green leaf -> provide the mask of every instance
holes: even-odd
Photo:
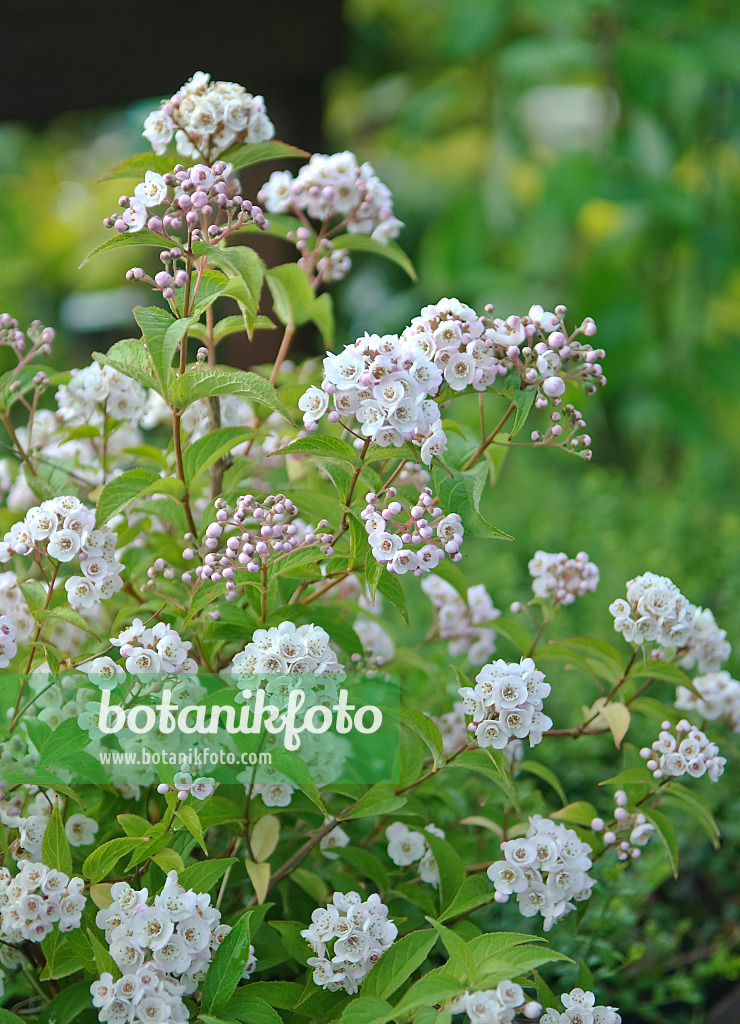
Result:
[[[295,982],[285,981],[257,981],[251,980],[248,988],[248,994],[253,994],[272,1006],[283,1009],[292,1009],[300,998],[303,992],[303,986]],[[237,991],[234,998],[238,998],[243,990],[247,993],[246,989]]]
[[[241,427],[224,427],[212,431],[202,438],[188,443],[183,452],[183,465],[186,481],[189,489],[197,478],[204,473],[220,458],[236,447],[254,438],[257,433],[256,429]]]
[[[91,1007],[91,996],[89,983],[85,981],[70,986],[66,986],[41,1010],[38,1020],[38,1024],[73,1024],[85,1010]],[[9,1018],[17,1023],[20,1019],[11,1014]],[[0,1024],[3,1024],[3,1017],[0,1015]]]
[[[47,866],[71,876],[73,872],[71,852],[65,831],[64,823],[60,811],[59,803],[55,803],[42,840],[42,862]]]
[[[211,891],[218,883],[230,867],[238,862],[238,858],[223,858],[223,859],[203,861],[188,866],[179,874],[178,881],[185,889],[191,889],[197,893],[206,893]]]
[[[94,850],[85,860],[82,867],[83,874],[92,884],[101,881],[110,872],[121,857],[133,850],[140,842],[139,838],[131,837],[111,839]]]
[[[396,795],[392,786],[387,783],[377,783],[370,788],[359,800],[353,810],[345,816],[348,820],[379,815],[390,813],[405,805],[407,801],[405,797]]]
[[[200,399],[220,395],[231,395],[262,404],[290,420],[288,413],[274,388],[263,378],[251,372],[217,367],[213,369],[199,370],[192,369],[175,379],[172,384],[169,397],[172,404],[179,408],[183,408]]]
[[[351,866],[358,876],[368,878],[382,891],[388,888],[389,882],[387,871],[381,860],[369,851],[363,848],[349,845],[335,850],[340,859],[344,860]]]
[[[240,330],[245,328],[250,339],[256,323],[265,269],[264,263],[255,250],[245,246],[234,246],[215,248],[204,242],[195,243],[194,251],[201,255],[207,255],[210,264],[217,267],[226,275],[227,281],[222,290],[223,294],[230,296],[238,302],[241,312]]]
[[[91,251],[82,261],[79,265],[80,269],[92,258],[104,252],[123,247],[142,245],[156,246],[162,250],[166,249],[172,242],[165,237],[147,229],[143,229],[137,232],[127,232],[116,234]]]
[[[642,810],[649,822],[653,824],[668,854],[674,878],[678,876],[678,860],[679,854],[677,837],[674,827],[666,816],[657,810],[643,806]]]
[[[128,507],[133,501],[151,494],[163,494],[182,499],[185,487],[177,477],[159,477],[155,471],[142,468],[138,468],[127,471],[110,481],[103,489],[98,499],[96,510],[96,528],[109,521],[114,515]]]
[[[228,278],[221,271],[205,269],[201,273],[191,312],[199,318],[221,295],[225,294],[229,284]]]
[[[266,142],[252,143],[240,143],[232,147],[222,154],[221,159],[233,165],[237,169],[268,161],[280,160],[288,158],[308,158],[311,154],[299,148],[278,140],[271,140]]]
[[[436,766],[443,756],[443,741],[438,727],[435,722],[425,714],[405,707],[400,707],[400,715],[402,722],[424,742],[433,757]]]
[[[476,466],[464,473],[457,471],[449,473],[440,465],[433,465],[432,470],[434,488],[439,498],[441,506],[449,513],[457,513],[462,519],[466,536],[493,539],[514,540],[511,536],[488,523],[479,510],[480,503],[488,478],[488,471],[485,465]]]
[[[430,833],[425,833],[424,836],[437,863],[440,877],[440,909],[443,911],[448,908],[461,888],[466,878],[465,866],[460,856],[453,845],[448,841]]]
[[[97,639],[98,636],[81,614],[74,609],[68,606],[61,606],[51,609],[39,609],[35,614],[36,621],[40,623],[64,621],[89,634]]]
[[[172,360],[190,326],[196,321],[197,317],[175,319],[168,311],[158,307],[145,307],[137,306],[133,312],[144,337],[144,342],[151,358],[155,373],[160,383],[163,395],[168,394],[170,383],[173,373]]]
[[[120,977],[120,972],[115,962],[107,949],[100,941],[92,929],[88,928],[87,933],[88,940],[93,952],[96,968],[99,975],[107,972],[112,974],[114,978]]]
[[[348,463],[355,467],[361,465],[361,461],[352,446],[347,442],[341,439],[326,435],[301,438],[272,453],[273,455],[302,454],[337,460]]]
[[[45,741],[39,752],[38,767],[55,766],[65,764],[68,758],[77,754],[87,743],[87,734],[81,730],[76,718],[70,718],[60,723]]]
[[[250,922],[251,912],[248,911],[242,915],[216,951],[202,985],[201,1007],[205,1012],[217,1014],[226,1006],[235,990],[249,958],[250,940]]]
[[[20,1017],[8,1010],[0,1008],[0,1024],[23,1024],[24,1018]],[[89,987],[88,989],[88,995],[89,993]]]
[[[414,971],[422,965],[437,940],[437,935],[428,929],[420,931],[414,931],[397,940],[381,957],[372,969],[363,983],[361,990],[362,997],[371,996],[386,1000],[409,978]]]
[[[68,937],[55,930],[42,940],[41,947],[46,961],[46,965],[40,974],[40,980],[61,979],[79,971],[83,966],[77,954],[74,944],[70,942]]]
[[[408,990],[393,1011],[393,1019],[399,1021],[407,1021],[421,1006],[434,1006],[446,1002],[465,991],[466,987],[462,982],[455,979],[444,973],[444,968],[438,968],[427,973]]]
[[[161,394],[155,375],[153,363],[145,345],[141,339],[124,339],[114,344],[107,353],[93,352],[93,358],[102,365],[108,365],[113,369],[136,380],[144,388],[157,390]]]
[[[177,808],[176,817],[196,840],[207,856],[208,851],[204,841],[202,828],[198,814],[195,809],[185,804],[182,804]]]
[[[513,439],[519,432],[525,424],[531,410],[537,392],[535,387],[529,386],[524,389],[518,388],[514,389],[511,397],[516,403],[516,414],[513,426],[510,435],[510,439]]]
[[[674,806],[694,819],[707,834],[716,850],[719,846],[720,831],[710,809],[702,799],[680,783],[671,780],[663,789],[662,801],[663,805]]]
[[[630,673],[630,679],[635,679],[652,678],[683,686],[692,691],[694,690],[694,684],[692,678],[677,666],[666,662],[651,662],[647,668],[640,668]]]
[[[563,803],[567,804],[567,798],[564,790],[556,774],[548,767],[538,762],[529,760],[525,760],[517,763],[516,768],[518,772],[526,772],[536,776],[553,788]]]
[[[472,981],[475,974],[475,962],[469,954],[466,942],[461,936],[432,918],[427,917],[443,944],[448,956],[451,970],[457,975]]]
[[[172,171],[176,161],[165,154],[158,155],[150,151],[130,157],[103,174],[98,180],[101,183],[108,180],[129,178],[143,180],[147,170],[152,170],[163,175]]]
[[[379,1024],[395,1014],[392,1007],[384,1000],[368,996],[360,996],[352,999],[345,1008],[339,1020],[340,1024]],[[371,971],[377,969],[377,965]]]
[[[308,957],[314,955],[308,943],[299,933],[305,929],[305,925],[298,922],[279,920],[269,920],[268,925],[277,931],[281,938],[282,944],[288,954],[302,965],[306,965]]]
[[[393,240],[384,243],[374,239],[369,235],[358,233],[353,233],[334,237],[333,242],[335,249],[345,249],[355,252],[367,252],[387,259],[395,263],[403,269],[412,281],[416,282],[417,276],[413,264],[401,247]]]
[[[303,792],[308,798],[323,814],[327,813],[317,788],[313,782],[308,768],[298,755],[292,751],[277,747],[271,752],[272,756],[271,764]]]
[[[282,1019],[275,1009],[263,999],[251,993],[247,987],[237,989],[225,1007],[225,1013],[235,1015],[239,1020],[249,1021],[249,1024],[283,1024]]]
[[[595,657],[612,664],[620,677],[623,671],[623,663],[622,658],[616,649],[611,645],[598,639],[587,637],[574,637],[565,639],[558,639],[557,644],[582,654],[587,657]]]
[[[556,819],[580,825],[586,828],[590,828],[592,820],[597,816],[595,807],[591,803],[584,801],[577,801],[566,805],[560,809],[551,813],[550,817]]]
[[[331,301],[328,296],[318,297],[303,270],[295,262],[274,267],[266,273],[265,278],[272,295],[275,315],[286,325],[300,326],[308,322],[314,322],[320,332],[327,347],[331,347],[333,339],[333,317],[328,312]]]
[[[483,906],[492,901],[494,894],[489,885],[486,878],[483,874],[478,874],[467,877],[450,904],[439,916],[438,921],[444,922],[466,913],[479,906]]]

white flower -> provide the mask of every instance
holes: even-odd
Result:
[[[65,833],[69,842],[73,846],[89,845],[94,842],[96,834],[98,830],[98,823],[94,820],[82,814],[74,814],[70,816],[65,824]]]
[[[134,195],[147,207],[157,206],[166,199],[168,190],[162,175],[149,169],[145,174],[145,180],[134,188]]]

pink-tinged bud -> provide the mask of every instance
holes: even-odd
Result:
[[[157,786],[157,792],[161,795],[168,793],[170,789],[169,785],[165,783],[162,783]]]
[[[593,831],[599,832],[604,831],[605,823],[603,819],[596,817],[591,822],[591,827]]]
[[[506,351],[506,355],[511,359],[517,359],[519,356],[519,348],[514,345],[510,345]]]
[[[560,397],[565,391],[565,381],[561,378],[557,376],[552,376],[547,378],[543,381],[542,388],[543,391],[548,397],[553,398]]]
[[[583,327],[583,333],[589,337],[594,336],[597,332],[597,328],[594,322],[585,323]]]
[[[613,831],[605,832],[603,838],[606,845],[612,845],[616,840],[616,835]]]
[[[209,613],[212,620],[217,622],[220,618],[220,613],[218,610],[214,610]]]
[[[124,220],[120,218],[115,221],[114,226],[119,233],[123,233],[127,231],[127,226]]]
[[[555,307],[554,311],[555,315],[561,319],[567,314],[567,306],[560,304]]]
[[[507,894],[497,891],[494,895],[494,901],[498,903],[498,904],[502,904],[507,903],[509,898]]]
[[[163,225],[161,218],[157,217],[150,217],[147,223],[147,226],[150,231],[157,233],[162,233]]]
[[[177,792],[177,797],[179,801],[183,801],[187,799],[189,793],[185,790],[181,790]]]
[[[172,275],[165,271],[160,271],[155,276],[155,282],[157,286],[162,289],[169,287],[172,283]]]

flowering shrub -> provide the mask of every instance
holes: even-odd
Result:
[[[512,540],[487,519],[499,452],[522,445],[557,449],[589,461],[592,449],[578,403],[605,384],[593,318],[568,329],[564,305],[501,317],[443,297],[394,334],[336,342],[328,284],[350,273],[353,250],[392,260],[411,274],[389,190],[350,153],[312,157],[298,172],[274,171],[253,201],[242,196],[236,171],[242,166],[308,155],[276,139],[261,97],[199,73],[146,119],[143,135],[153,147],[107,174],[139,181],[104,225],[113,233],[90,256],[123,247],[154,247],[163,269],[130,268],[127,277],[151,286],[156,302],[133,310],[140,336],[119,341],[76,373],[30,363],[53,355],[53,329],[0,317],[0,339],[11,365],[0,379],[0,414],[14,457],[6,459],[7,527],[0,549],[0,663],[6,724],[0,738],[0,927],[7,1021],[258,1021],[443,1022],[462,1013],[474,1024],[526,1021],[615,1024],[622,1018],[602,1000],[597,932],[609,885],[641,857],[677,871],[677,828],[692,818],[716,841],[717,829],[702,793],[723,774],[722,727],[737,730],[739,685],[723,667],[731,648],[710,611],[691,604],[670,579],[646,571],[608,606],[619,641],[566,635],[569,607],[597,591],[599,570],[586,553],[519,552],[533,577],[533,598],[520,594],[504,617],[477,576],[476,542]],[[282,331],[274,365],[248,372],[218,363],[221,339],[258,329]],[[270,268],[246,241],[267,231],[295,242],[299,260]],[[289,361],[294,330],[311,322],[329,348],[322,365]],[[602,743],[614,765],[607,777],[576,780],[580,749]],[[611,817],[601,784],[617,786]],[[377,733],[380,742],[357,748],[351,742]]]

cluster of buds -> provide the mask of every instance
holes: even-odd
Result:
[[[183,801],[190,795],[201,801],[212,795],[215,788],[215,780],[210,777],[199,777],[194,780],[189,773],[180,772],[175,774],[173,784],[162,783],[157,786],[157,792],[162,795],[172,791],[176,793],[178,800]]]
[[[465,653],[472,665],[483,665],[494,651],[496,633],[491,629],[480,627],[480,623],[488,623],[501,615],[500,611],[496,609],[484,585],[480,584],[467,588],[467,603],[450,583],[438,577],[430,577],[422,581],[421,588],[433,603],[436,613],[436,625],[440,639],[448,639],[448,651],[452,658]]]
[[[641,854],[640,847],[646,846],[654,829],[644,813],[627,811],[626,806],[628,802],[627,794],[621,790],[617,790],[614,795],[615,807],[612,823],[608,826],[602,818],[594,818],[591,823],[592,830],[601,833],[605,846],[617,849],[617,858],[621,861],[640,858]],[[627,839],[619,839],[619,832],[629,834]]]
[[[267,116],[263,97],[250,94],[236,83],[220,81],[212,82],[208,73],[198,72],[168,100],[162,101],[160,108],[150,113],[145,120],[143,135],[150,143],[155,152],[162,155],[174,135],[178,152],[185,157],[212,159],[234,144],[270,141],[274,135],[274,126]]]
[[[416,576],[421,576],[435,568],[447,554],[454,563],[461,560],[460,548],[463,541],[464,528],[459,515],[454,512],[446,516],[435,504],[431,489],[427,487],[420,492],[417,504],[408,509],[396,499],[397,490],[390,486],[385,492],[386,497],[382,509],[380,496],[372,492],[365,495],[367,504],[361,515],[363,519],[374,558],[392,572],[402,575],[410,571]],[[409,544],[422,545],[416,552],[410,548]],[[400,515],[403,520],[395,522]]]
[[[263,567],[289,555],[297,549],[319,545],[322,556],[329,557],[333,554],[333,535],[327,532],[328,521],[322,519],[313,531],[298,518],[299,510],[291,499],[282,494],[272,495],[260,501],[249,494],[239,498],[233,509],[220,497],[215,503],[217,509],[216,520],[206,528],[204,544],[206,551],[202,564],[194,570],[196,578],[216,582],[224,580],[227,600],[235,599],[237,584],[234,579],[238,571],[257,573]],[[185,560],[192,560],[195,556],[193,549],[187,548],[184,552]],[[184,582],[192,582],[192,573],[184,573]],[[230,534],[221,548],[226,532]]]
[[[724,717],[728,719],[734,732],[740,732],[740,682],[732,678],[728,671],[724,670],[693,678],[693,692],[682,686],[677,687],[674,707],[680,710],[698,712],[705,720],[714,720]]]
[[[7,313],[1,313],[0,318],[0,346],[11,347],[19,359],[25,353],[23,362],[38,354],[49,355],[55,335],[53,328],[44,326],[37,319],[32,322],[25,333],[19,329],[18,321]],[[27,344],[30,340],[31,347],[27,351]]]
[[[663,721],[659,735],[650,748],[646,747],[640,750],[640,756],[646,760],[646,766],[656,779],[679,777],[686,774],[697,779],[705,774],[714,782],[723,774],[726,758],[719,756],[719,747],[709,740],[705,734],[685,719],[681,719],[675,727],[675,736],[670,721]]]
[[[585,552],[580,552],[573,558],[569,558],[562,552],[555,554],[538,550],[527,566],[533,579],[533,592],[537,598],[552,598],[553,604],[570,605],[576,598],[588,592],[595,592],[599,579],[599,570]]]
[[[116,229],[120,233],[141,231],[144,227],[168,239],[170,232],[186,228],[191,242],[206,240],[215,245],[233,231],[252,223],[265,230],[269,225],[260,208],[239,194],[239,180],[230,176],[231,166],[217,160],[213,165],[197,164],[187,169],[181,164],[176,165],[173,172],[163,174],[150,170],[146,172],[144,181],[137,185],[132,196],[122,195],[118,200],[123,213],[103,219],[104,227]],[[145,280],[164,292],[173,287],[180,287],[185,283],[184,270],[176,267],[183,253],[177,247],[161,254],[162,263],[173,263],[172,272],[163,269],[152,281],[140,268],[133,268],[126,273],[129,280]],[[220,213],[222,224],[213,223]],[[156,213],[152,212],[155,207],[162,208]]]
[[[287,241],[294,241],[297,248],[301,255],[297,263],[308,275],[316,287],[323,282],[328,283],[341,280],[349,273],[352,265],[349,250],[343,248],[335,249],[332,241],[326,237],[319,238],[312,249],[309,241],[312,235],[309,229],[305,227],[300,227],[294,232],[290,232],[287,237]]]

